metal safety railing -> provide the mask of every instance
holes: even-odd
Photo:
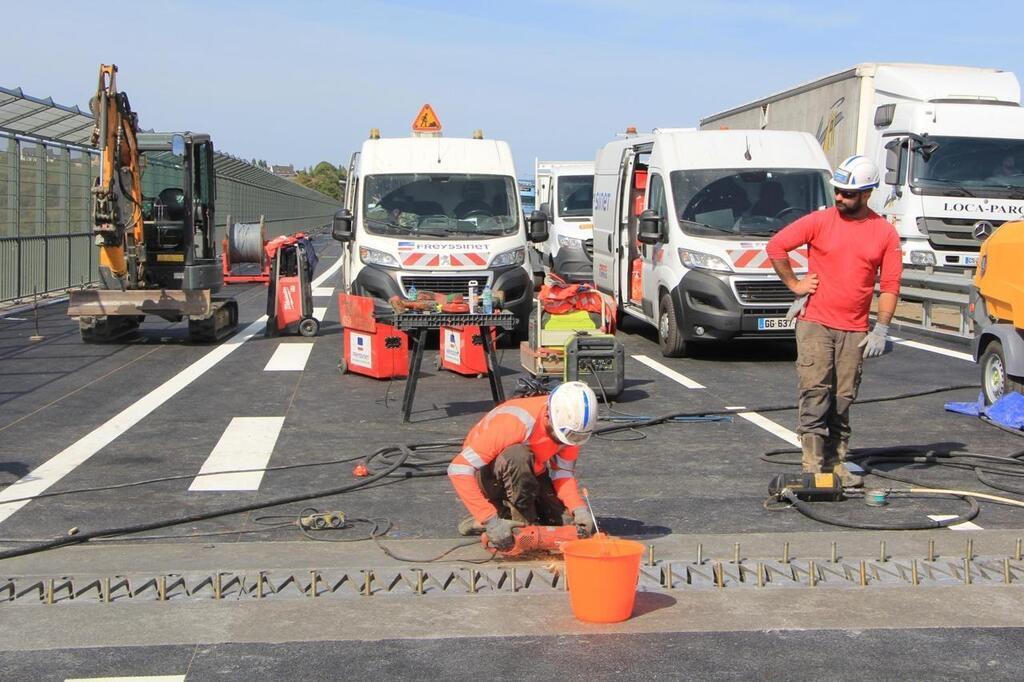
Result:
[[[89,285],[96,280],[96,250],[92,246],[92,235],[86,231],[67,234],[0,237],[0,302],[9,301],[17,302]]]
[[[973,334],[973,322],[969,307],[973,270],[960,273],[930,271],[925,269],[905,269],[901,281],[900,304],[912,304],[920,307],[916,319],[908,319],[898,308],[896,321],[900,327],[912,327],[968,340]]]

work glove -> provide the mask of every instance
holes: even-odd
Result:
[[[796,298],[789,308],[786,315],[786,320],[792,320],[802,313],[806,307],[810,294],[805,294]]]
[[[587,508],[584,506],[573,509],[573,524],[580,530],[583,537],[589,537],[594,533],[595,527],[594,519]]]
[[[491,546],[500,551],[507,551],[513,548],[514,544],[513,528],[518,525],[509,520],[494,516],[485,523],[485,531],[488,537],[488,541]]]
[[[887,341],[887,337],[889,326],[876,322],[875,326],[867,336],[860,342],[859,347],[864,347],[863,354],[864,358],[878,357],[891,350],[891,346]]]

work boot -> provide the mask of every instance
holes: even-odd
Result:
[[[484,526],[478,523],[474,517],[471,515],[463,519],[458,526],[458,533],[462,536],[477,536],[482,534],[485,530]]]
[[[805,473],[824,473],[823,469],[825,462],[825,437],[814,434],[801,434],[802,464],[802,471]]]
[[[863,487],[863,476],[853,472],[846,466],[846,462],[849,450],[848,440],[843,439],[837,441],[835,445],[836,461],[832,472],[839,478],[843,487]]]

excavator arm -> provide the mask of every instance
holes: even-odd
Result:
[[[120,289],[136,287],[141,278],[139,257],[137,251],[143,242],[142,171],[136,135],[138,131],[138,117],[131,109],[127,95],[117,90],[116,81],[117,65],[101,65],[96,94],[89,104],[96,120],[91,140],[101,153],[101,179],[93,189],[93,231],[99,251],[99,265],[106,287],[113,288],[115,282],[108,280],[107,275],[118,283]]]

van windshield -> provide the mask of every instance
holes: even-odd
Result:
[[[578,176],[559,176],[557,180],[558,188],[557,217],[588,217],[592,215],[593,193],[593,175],[580,175]]]
[[[371,234],[388,235],[446,237],[483,237],[515,234],[519,228],[517,209],[517,184],[513,178],[492,175],[411,173],[374,175],[367,176],[365,181],[363,213],[365,227]]]
[[[1015,139],[976,138],[928,136],[928,143],[935,143],[934,149],[927,153],[916,147],[911,167],[911,183],[913,187],[929,194],[960,196],[976,195],[982,190],[986,195],[1024,198],[1024,181],[1024,140]]]
[[[834,199],[827,185],[828,174],[824,170],[808,169],[706,169],[673,171],[670,176],[676,216],[683,232],[697,236],[721,236],[726,233],[738,236],[770,236],[795,220],[813,211],[833,205]]]

